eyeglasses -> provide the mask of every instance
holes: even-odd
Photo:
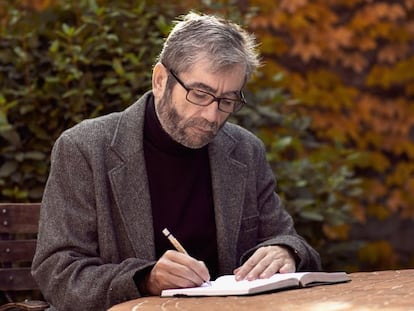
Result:
[[[234,94],[236,98],[231,98],[217,97],[214,95],[205,91],[193,88],[187,87],[171,70],[167,68],[169,72],[180,85],[187,91],[186,98],[190,103],[201,106],[207,106],[216,101],[218,104],[218,110],[228,113],[233,113],[239,111],[243,106],[246,102],[244,95],[241,91],[235,92]]]

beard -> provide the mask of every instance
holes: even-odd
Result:
[[[173,140],[188,148],[195,149],[202,148],[213,140],[225,122],[220,125],[218,122],[210,122],[203,118],[184,119],[173,106],[170,92],[165,92],[163,96],[156,107],[157,114],[160,122],[163,128]],[[190,105],[194,104],[188,103]]]

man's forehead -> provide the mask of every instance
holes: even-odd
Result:
[[[187,72],[196,71],[201,68],[205,69],[208,73],[215,75],[216,74],[223,74],[235,71],[239,71],[240,70],[244,72],[245,75],[246,71],[246,64],[239,63],[225,64],[226,65],[221,64],[218,60],[212,59],[210,57],[206,56],[204,57],[199,57],[197,61],[196,61],[186,69]]]
[[[245,73],[240,67],[236,68],[232,67],[234,68],[230,68],[219,70],[208,70],[204,71],[199,68],[190,72],[187,72],[186,75],[190,81],[188,81],[188,87],[199,89],[207,92],[215,94],[219,91],[220,87],[224,86],[225,89],[221,90],[224,94],[237,93],[244,87],[245,81]]]
[[[218,80],[221,77],[227,77],[236,80],[245,80],[246,72],[246,66],[241,64],[235,64],[223,66],[219,66],[213,63],[205,61],[199,61],[187,69],[187,70],[183,73],[192,78],[202,77],[204,76],[217,77]]]

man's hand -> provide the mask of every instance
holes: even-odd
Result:
[[[284,273],[295,272],[296,268],[294,256],[288,248],[281,246],[268,246],[257,249],[255,252],[242,266],[234,270],[236,280],[241,280],[245,279],[250,280],[268,278],[277,272]]]
[[[188,255],[173,250],[169,250],[163,254],[163,256],[159,259],[146,278],[143,285],[147,293],[151,295],[159,295],[163,289],[174,288],[180,288],[200,286],[204,282],[210,280],[209,272],[203,261],[199,261]]]

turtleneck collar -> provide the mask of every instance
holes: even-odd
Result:
[[[145,114],[144,131],[144,138],[146,142],[151,144],[155,148],[164,153],[177,156],[188,156],[193,155],[196,153],[204,151],[208,147],[206,146],[199,149],[195,149],[189,148],[179,143],[172,139],[170,135],[164,130],[159,120],[155,110],[154,98],[153,95],[148,98],[147,105]]]

